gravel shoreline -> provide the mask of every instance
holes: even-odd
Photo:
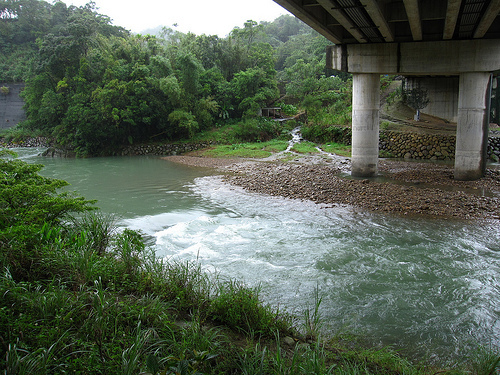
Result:
[[[253,161],[237,159],[217,159],[201,157],[175,156],[164,159],[193,166],[214,168],[222,173],[226,182],[243,188],[248,191],[275,196],[307,200],[332,206],[340,205],[375,212],[380,212],[397,215],[442,218],[500,220],[500,166],[491,166],[487,169],[485,177],[476,181],[457,181],[453,179],[453,166],[441,164],[380,160],[379,167],[380,177],[368,179],[359,179],[351,178],[348,172],[350,162],[345,158],[298,157],[294,162],[268,161]]]

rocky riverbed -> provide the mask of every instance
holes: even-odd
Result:
[[[325,204],[331,207],[338,205],[375,212],[381,212],[397,215],[465,219],[481,219],[500,220],[500,165],[488,167],[485,177],[476,181],[457,181],[453,179],[453,165],[382,160],[379,164],[379,177],[367,179],[353,179],[348,172],[350,167],[349,159],[341,158],[300,157],[291,162],[213,159],[201,157],[177,156],[166,158],[173,161],[196,166],[213,167],[222,172],[226,182],[241,187],[252,192],[296,199],[303,199]]]

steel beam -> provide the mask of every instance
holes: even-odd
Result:
[[[351,21],[340,8],[337,4],[333,3],[332,0],[317,0],[319,4],[339,22],[359,43],[366,43],[367,41],[364,34],[359,31],[355,24],[351,22]]]

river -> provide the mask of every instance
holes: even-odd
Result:
[[[395,346],[408,356],[423,356],[441,363],[468,355],[477,344],[497,350],[500,344],[500,231],[497,223],[490,224],[444,220],[418,220],[352,211],[344,208],[329,208],[311,203],[252,194],[224,184],[218,176],[211,176],[207,170],[175,164],[156,157],[118,157],[83,159],[44,158],[37,156],[37,149],[18,149],[21,159],[46,165],[42,175],[67,180],[74,190],[89,199],[97,199],[102,211],[120,215],[120,225],[143,231],[159,256],[180,260],[199,261],[207,271],[223,277],[240,279],[250,286],[261,286],[263,300],[301,316],[305,308],[314,308],[316,291],[322,299],[320,312],[328,334],[346,332],[358,334],[377,344]]]

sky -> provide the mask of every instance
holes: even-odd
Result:
[[[198,35],[204,34],[225,37],[236,26],[242,28],[246,20],[263,21],[272,21],[283,14],[287,14],[287,11],[271,0],[161,0],[94,0],[99,13],[109,16],[115,26],[121,26],[135,33],[140,33],[145,30],[154,28],[158,26],[167,26],[184,33],[192,32]],[[61,0],[68,5],[83,6],[91,0]]]

